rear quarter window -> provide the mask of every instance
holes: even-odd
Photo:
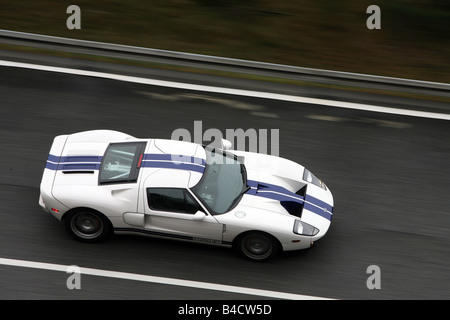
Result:
[[[141,162],[146,143],[144,142],[135,142],[131,143],[113,143],[109,145],[102,159],[99,175],[99,184],[116,183],[136,182],[139,174],[140,166],[140,162]]]

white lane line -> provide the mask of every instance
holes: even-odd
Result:
[[[195,281],[153,276],[132,273],[113,271],[98,269],[80,267],[80,274],[120,279],[139,281],[144,282],[178,286],[226,292],[249,295],[260,296],[279,299],[298,300],[330,300],[327,298],[296,294],[274,291],[257,289],[235,286]],[[53,271],[68,272],[72,266],[66,265],[39,262],[4,258],[0,258],[0,265],[30,268]]]
[[[346,102],[297,96],[256,91],[237,89],[209,86],[159,80],[130,76],[121,75],[109,73],[59,67],[41,65],[0,60],[0,66],[22,68],[61,73],[76,75],[102,78],[149,85],[160,86],[187,90],[218,93],[243,96],[270,99],[275,100],[310,104],[367,111],[416,117],[446,120],[450,120],[450,114],[437,113],[386,107],[381,106]]]

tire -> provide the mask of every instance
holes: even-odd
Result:
[[[270,235],[262,232],[258,232],[249,232],[244,234],[238,238],[236,245],[237,250],[247,259],[253,261],[260,262],[264,262],[269,260],[273,258],[279,251],[279,247],[277,241]]]
[[[76,210],[78,211],[71,212],[68,216],[64,218],[65,227],[69,234],[76,239],[83,242],[98,242],[104,240],[110,233],[112,229],[111,225],[109,221],[106,217],[100,213],[92,210]]]

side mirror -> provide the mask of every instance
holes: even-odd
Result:
[[[227,150],[231,148],[232,147],[232,143],[228,140],[224,139],[221,140],[222,148],[223,150]]]
[[[205,213],[201,211],[197,211],[192,218],[192,220],[196,221],[200,221],[204,219],[206,216],[206,214]]]

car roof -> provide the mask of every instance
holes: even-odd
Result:
[[[179,187],[186,188],[195,186],[199,181],[203,175],[206,161],[206,153],[203,147],[198,144],[182,141],[163,139],[152,139],[147,147],[146,153],[148,157],[148,161],[158,162],[162,165],[150,173],[151,177],[151,181],[149,186],[174,187]]]
[[[63,152],[60,157],[89,156],[93,156],[102,157],[110,143],[126,143],[145,142],[147,143],[143,159],[142,172],[142,178],[147,187],[170,187],[189,188],[194,186],[200,181],[205,167],[206,157],[206,153],[204,149],[201,145],[189,142],[166,139],[140,139],[121,132],[110,130],[91,130],[68,135]]]

